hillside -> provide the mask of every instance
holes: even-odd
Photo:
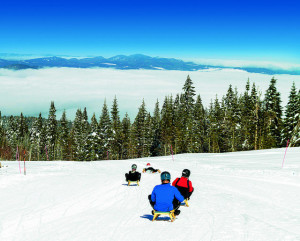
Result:
[[[174,162],[171,156],[130,160],[83,162],[34,162],[26,163],[27,175],[20,174],[18,162],[1,161],[9,167],[0,168],[0,188],[2,205],[0,211],[0,240],[11,241],[60,241],[131,240],[181,240],[232,240],[265,240],[276,241],[300,239],[299,225],[300,221],[299,195],[300,191],[300,148],[290,148],[287,152],[284,168],[281,167],[285,149],[279,149],[219,154],[186,154],[174,156]],[[136,163],[140,172],[148,161],[158,169],[171,171],[172,179],[179,176],[183,168],[189,168],[195,191],[190,201],[190,207],[181,207],[181,213],[173,224],[162,218],[152,223],[151,209],[147,199],[154,186],[160,183],[160,176],[156,174],[143,174],[140,186],[125,186],[124,173],[129,170],[132,163]]]

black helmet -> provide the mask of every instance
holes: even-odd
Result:
[[[133,169],[137,169],[137,165],[135,164],[134,164],[130,167]]]
[[[169,180],[171,180],[171,176],[169,172],[165,171],[161,173],[161,179],[162,181],[167,180],[171,181]]]
[[[186,169],[185,168],[182,172],[182,176],[185,177],[189,177],[191,173],[190,170]]]

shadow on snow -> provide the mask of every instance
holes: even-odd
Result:
[[[170,221],[170,218],[168,216],[164,216],[160,217],[161,216],[157,217],[156,221]],[[139,217],[150,220],[151,222],[153,219],[153,215],[146,214],[142,216]]]

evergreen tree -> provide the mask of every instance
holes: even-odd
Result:
[[[193,132],[192,139],[192,149],[191,147],[192,152],[199,153],[204,152],[205,146],[204,147],[205,133],[205,111],[203,107],[202,102],[200,95],[198,95],[196,101],[194,111],[193,125],[193,129],[192,134]]]
[[[223,138],[222,129],[222,121],[224,118],[224,114],[221,107],[220,103],[217,97],[217,95],[213,104],[211,101],[208,117],[209,126],[208,131],[208,138],[209,152],[213,152],[214,153],[223,151],[222,148],[223,143],[225,143]]]
[[[22,141],[28,133],[28,126],[22,113],[21,113],[19,121],[19,137]]]
[[[184,100],[184,95],[182,94],[177,94],[175,99],[174,102],[174,144],[173,149],[175,154],[178,153],[182,153],[187,152],[186,137],[186,128],[187,130],[186,123],[186,119],[185,115],[186,115],[185,111]]]
[[[277,90],[276,86],[276,79],[273,77],[271,80],[270,85],[266,92],[265,97],[264,104],[265,112],[264,135],[264,148],[280,147],[281,139],[282,118],[282,109],[280,103],[281,103],[280,94]]]
[[[139,158],[143,156],[145,152],[146,142],[146,127],[145,125],[147,113],[144,100],[143,100],[138,112],[138,113],[133,124],[133,137],[134,149],[135,157]]]
[[[151,153],[150,151],[154,135],[153,125],[152,120],[151,114],[149,112],[146,116],[145,123],[145,140],[143,153],[143,157],[146,157],[151,155]]]
[[[99,151],[101,147],[101,140],[99,134],[99,128],[97,120],[94,113],[91,119],[90,130],[90,132],[88,136],[87,137],[87,141],[86,141],[84,149],[85,153],[85,160],[91,161],[96,160],[99,158],[100,158],[100,153]]]
[[[164,149],[164,155],[168,155],[171,154],[171,147],[173,147],[175,142],[175,129],[174,124],[175,114],[174,109],[173,100],[172,96],[168,97],[165,97],[165,99],[162,107],[161,116],[161,124],[160,122],[161,130],[161,142]]]
[[[226,133],[224,137],[225,140],[227,145],[225,145],[223,151],[232,151],[232,152],[237,150],[237,145],[238,141],[237,140],[239,136],[238,129],[241,117],[238,98],[237,90],[233,91],[232,86],[230,85],[225,98],[224,99],[224,111],[225,116],[223,128],[223,133],[225,132]]]
[[[299,126],[300,106],[300,101],[299,103],[300,97],[300,91],[298,91],[298,95],[296,89],[295,82],[293,82],[293,83],[289,97],[288,103],[287,103],[286,107],[284,123],[283,136],[283,144],[285,144],[289,138],[291,145],[296,146],[300,145],[300,140],[298,140],[300,136],[299,131]]]
[[[263,139],[262,134],[263,130],[264,118],[264,113],[263,104],[260,97],[261,94],[258,94],[257,91],[255,84],[253,83],[251,91],[250,101],[251,103],[250,107],[251,105],[250,130],[250,146],[253,146],[255,151],[262,148]]]
[[[0,112],[0,148],[3,148],[4,147],[5,137],[5,130],[3,126],[2,116],[1,114],[1,110]]]
[[[121,159],[127,159],[131,157],[133,157],[131,153],[130,143],[131,130],[131,126],[130,119],[127,113],[126,112],[125,116],[122,121],[122,154]]]
[[[121,141],[122,135],[122,128],[119,115],[118,105],[116,97],[115,97],[113,102],[112,111],[111,109],[112,129],[112,133],[111,148],[112,154],[111,152],[111,157],[114,159],[120,159],[122,155],[122,139]]]
[[[88,120],[88,116],[87,111],[85,106],[83,113],[82,114],[82,126],[83,130],[82,128],[83,139],[86,139],[87,136],[90,131],[90,126]]]
[[[68,160],[69,158],[69,134],[68,121],[66,117],[66,111],[64,111],[60,120],[59,135],[60,153],[60,159],[63,160]]]
[[[195,99],[194,101],[195,92],[194,88],[193,83],[189,76],[188,76],[186,81],[183,87],[184,92],[180,100],[183,105],[183,114],[182,119],[183,129],[183,141],[184,145],[182,147],[181,145],[182,152],[192,152],[192,148],[193,128],[193,121],[194,107]]]
[[[55,160],[55,147],[57,139],[57,128],[56,111],[54,104],[54,103],[52,100],[50,107],[49,113],[46,130],[46,135],[47,145],[49,160]]]
[[[188,75],[184,85],[183,87],[184,95],[183,93],[184,99],[184,101],[183,102],[185,106],[185,111],[190,114],[192,114],[194,102],[195,102],[194,98],[195,94],[196,96],[192,80],[190,79],[189,75]]]
[[[161,155],[161,125],[160,127],[161,118],[158,99],[155,105],[154,113],[152,118],[153,130],[153,138],[152,143],[150,149],[151,156],[157,156]]]
[[[101,140],[101,146],[99,151],[100,153],[100,158],[105,159],[110,158],[111,152],[111,147],[112,131],[111,122],[107,106],[105,101],[103,106],[102,111],[100,118],[99,125],[99,133]]]
[[[12,116],[10,116],[8,122],[8,126],[6,134],[7,140],[10,146],[13,150],[16,150],[18,145],[20,144],[19,141],[19,135],[20,137],[19,130],[20,130],[18,124],[18,119]]]
[[[242,131],[241,140],[242,150],[251,150],[254,148],[253,145],[251,138],[252,133],[254,133],[253,122],[255,110],[255,102],[252,102],[251,99],[250,87],[250,83],[249,78],[246,85],[246,89],[243,96],[242,95],[241,104],[241,113],[243,118],[241,118],[241,133]]]
[[[81,110],[79,108],[76,113],[75,118],[73,125],[72,131],[73,137],[73,153],[75,160],[83,161],[84,159],[84,141],[85,141],[83,133],[84,133],[83,129],[84,127],[83,122],[84,124],[83,118],[83,114]]]
[[[39,160],[43,159],[46,160],[46,152],[45,148],[46,142],[45,129],[43,126],[43,122],[42,118],[41,113],[40,113],[38,118],[35,119],[32,126],[30,130],[30,140],[32,148],[32,158],[35,160]]]

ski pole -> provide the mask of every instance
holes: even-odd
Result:
[[[171,144],[171,148],[172,158],[174,162],[174,160],[173,153],[172,146]]]
[[[282,169],[283,167],[285,158],[288,146],[289,143],[289,139],[288,139],[286,148],[283,160],[282,165]]]

